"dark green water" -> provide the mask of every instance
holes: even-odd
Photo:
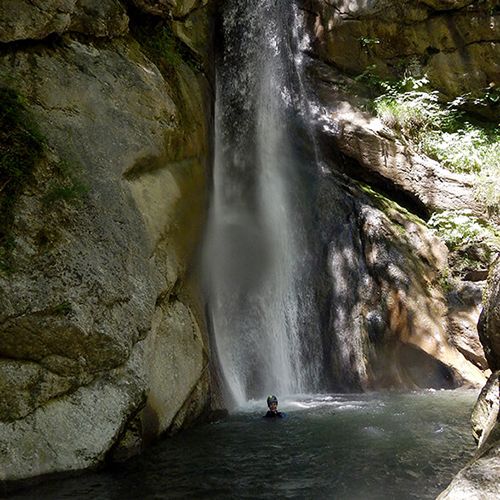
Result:
[[[161,442],[141,456],[112,470],[88,474],[72,479],[52,481],[11,497],[18,499],[94,499],[235,498],[406,499],[422,499],[433,498],[446,487],[453,476],[468,460],[474,449],[469,427],[469,416],[477,394],[472,391],[424,392],[402,394],[339,395],[304,397],[282,402],[279,409],[287,412],[288,419],[271,422],[260,417],[265,412],[263,402],[254,402],[225,421],[202,426]]]

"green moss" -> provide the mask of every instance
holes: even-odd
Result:
[[[202,69],[201,63],[191,50],[180,40],[176,37],[171,28],[168,24],[160,24],[152,25],[148,22],[143,24],[131,26],[132,33],[137,40],[145,50],[153,62],[166,74],[172,74],[175,68],[185,63],[193,69],[199,71]]]
[[[69,301],[65,301],[57,305],[52,309],[52,313],[56,315],[67,315],[71,313],[72,311],[72,307],[70,302]]]
[[[500,235],[497,229],[484,220],[474,216],[472,212],[468,210],[449,210],[438,213],[434,213],[427,224],[441,237],[448,247],[452,251],[483,243],[500,252]]]
[[[419,217],[405,209],[396,202],[386,197],[379,192],[376,191],[370,186],[361,182],[354,181],[357,186],[366,194],[368,195],[378,209],[385,213],[391,220],[401,227],[401,232],[405,234],[406,229],[398,223],[398,221],[393,219],[397,213],[404,217],[404,218],[417,224],[422,224],[423,222]]]
[[[88,188],[81,179],[80,169],[75,164],[71,164],[67,161],[61,160],[55,166],[56,173],[58,174],[57,178],[53,179],[49,185],[47,193],[44,197],[44,201],[46,205],[51,205],[59,201],[63,201],[75,203],[81,202],[84,196],[88,192]]]
[[[0,87],[0,271],[6,273],[12,272],[14,268],[13,253],[15,249],[14,226],[14,218],[16,203],[28,184],[34,183],[34,171],[37,164],[43,159],[47,159],[48,147],[44,137],[30,115],[26,108],[24,99],[13,89],[6,87]],[[79,173],[75,167],[71,167],[67,162],[61,161],[50,164],[54,172],[43,201],[49,206],[60,200],[74,202],[80,200],[87,191],[87,187],[81,182]]]
[[[35,164],[43,155],[45,144],[43,137],[27,112],[22,98],[14,90],[4,87],[0,87],[0,269],[7,270],[11,267],[11,256],[14,245],[14,241],[11,232],[15,204],[27,183],[31,180]]]

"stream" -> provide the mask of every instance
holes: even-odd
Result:
[[[202,425],[160,442],[150,448],[141,456],[102,472],[89,473],[69,479],[55,479],[31,489],[15,494],[11,499],[87,499],[98,500],[200,498],[246,498],[251,499],[284,498],[361,499],[431,499],[437,496],[472,455],[475,448],[469,426],[469,418],[477,393],[471,390],[431,391],[404,393],[336,394],[293,397],[282,401],[279,409],[287,413],[287,419],[270,421],[261,417],[265,412],[265,401],[251,401],[223,421]]]

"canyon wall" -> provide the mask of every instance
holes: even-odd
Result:
[[[488,96],[498,78],[498,11],[492,2],[424,2],[377,0],[362,2],[343,0],[305,0],[300,3],[306,28],[302,45],[308,58],[306,78],[322,168],[317,206],[322,245],[329,250],[322,293],[323,307],[322,313],[330,339],[331,364],[341,386],[366,388],[482,385],[489,368],[476,329],[484,283],[458,274],[449,283],[450,272],[448,250],[424,224],[432,214],[448,210],[467,210],[480,218],[488,210],[473,194],[474,178],[472,174],[451,172],[416,148],[413,144],[368,111],[374,85],[384,80],[427,77],[431,88],[436,89],[443,101],[462,98],[465,109],[469,109],[466,101],[473,96]],[[496,116],[498,110],[492,101],[491,106],[475,106],[474,111],[484,117]]]
[[[142,2],[59,0],[36,2],[3,1],[0,6],[0,79],[2,101],[2,145],[2,202],[0,303],[0,480],[11,480],[50,473],[98,466],[108,459],[124,459],[164,431],[173,431],[190,423],[210,407],[210,378],[207,334],[193,273],[198,245],[205,220],[211,149],[213,95],[212,8],[206,1]]]
[[[0,87],[2,107],[0,195],[0,481],[99,466],[109,460],[125,460],[161,434],[185,427],[210,410],[215,393],[208,336],[196,268],[207,207],[212,155],[214,82],[213,29],[215,5],[207,0],[52,0],[45,2],[5,0],[0,4]],[[472,178],[466,174],[453,174],[415,150],[373,116],[363,111],[354,76],[370,71],[382,78],[426,74],[447,99],[467,94],[484,96],[498,78],[498,9],[494,2],[446,1],[398,2],[394,1],[304,0],[301,4],[309,39],[307,73],[311,102],[321,110],[314,123],[322,173],[314,188],[318,229],[317,292],[325,343],[325,368],[331,388],[351,390],[483,385],[489,367],[498,374],[495,313],[486,313],[482,331],[483,353],[475,327],[480,311],[482,283],[464,281],[448,294],[444,285],[448,263],[447,247],[424,224],[432,212],[459,207],[481,214],[484,209],[471,194]],[[496,116],[496,106],[474,109],[486,117]],[[494,311],[498,299],[490,299],[487,311]],[[495,297],[496,278],[492,278],[490,297]]]

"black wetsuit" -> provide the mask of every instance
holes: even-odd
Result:
[[[285,414],[279,411],[273,412],[269,410],[268,410],[266,414],[263,418],[284,418]]]

